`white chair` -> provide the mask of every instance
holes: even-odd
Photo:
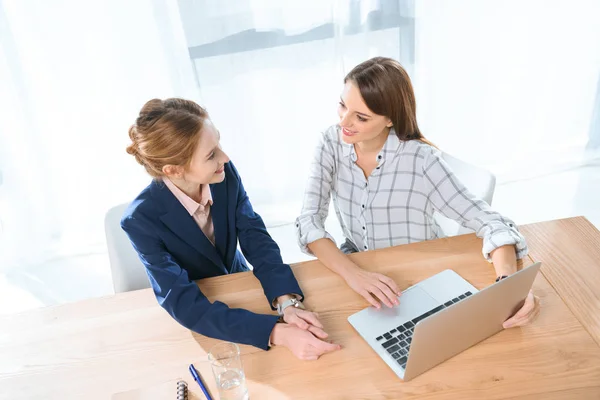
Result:
[[[454,157],[444,152],[442,157],[462,183],[477,197],[483,200],[491,206],[496,183],[496,177],[490,172],[482,168],[469,164]],[[455,221],[445,217],[436,211],[433,217],[446,236],[453,236],[465,234],[474,232],[471,229],[465,228]]]
[[[129,239],[120,226],[120,220],[128,205],[129,204],[122,204],[112,208],[106,213],[105,220],[105,229],[114,290],[116,294],[118,293],[147,288],[151,286],[144,266],[141,262]]]

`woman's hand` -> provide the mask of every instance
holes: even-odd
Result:
[[[503,327],[506,329],[518,326],[522,326],[528,324],[534,320],[538,315],[540,311],[540,305],[539,298],[530,291],[526,298],[524,303],[520,310],[514,315],[503,323]]]
[[[324,339],[328,337],[328,335],[323,329],[323,324],[319,321],[317,313],[291,306],[284,309],[283,314],[283,318],[286,323],[308,331],[318,338]]]
[[[379,309],[381,306],[380,301],[384,303],[387,307],[392,307],[399,304],[398,296],[401,296],[401,291],[392,279],[384,275],[366,271],[357,266],[354,268],[344,271],[343,277],[350,288],[365,298],[370,304]]]
[[[277,323],[273,329],[270,340],[272,344],[286,347],[297,357],[302,360],[316,360],[323,354],[341,349],[340,345],[326,342],[316,337],[307,330],[301,329],[294,325],[281,323]]]

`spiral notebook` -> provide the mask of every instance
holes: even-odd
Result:
[[[160,384],[118,393],[112,396],[112,400],[197,400],[204,400],[205,398],[200,389],[190,385],[193,381],[191,378],[186,380],[174,380],[166,382]]]

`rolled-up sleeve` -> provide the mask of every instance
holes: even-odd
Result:
[[[298,242],[302,251],[310,255],[313,255],[308,248],[308,244],[324,238],[330,239],[335,243],[334,239],[325,229],[325,221],[328,215],[329,205],[331,194],[333,178],[335,171],[335,165],[333,145],[328,137],[324,133],[320,142],[315,151],[311,166],[308,180],[306,186],[302,209],[300,216],[296,219],[295,224]]]
[[[429,199],[435,209],[445,216],[456,221],[465,227],[474,230],[477,236],[483,239],[483,246],[482,253],[487,260],[491,261],[490,253],[501,246],[514,245],[518,260],[528,255],[528,249],[525,239],[513,221],[492,210],[486,202],[475,197],[460,181],[441,157],[437,150],[426,151],[423,167],[423,176]]]

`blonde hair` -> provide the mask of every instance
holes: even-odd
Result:
[[[133,155],[138,163],[142,165],[151,176],[155,178],[164,176],[163,167],[169,165],[188,167],[192,159],[205,120],[209,118],[207,111],[193,101],[177,98],[169,98],[164,100],[152,99],[145,104],[140,111],[135,123],[129,130],[129,136],[132,142],[126,149],[127,153]]]

